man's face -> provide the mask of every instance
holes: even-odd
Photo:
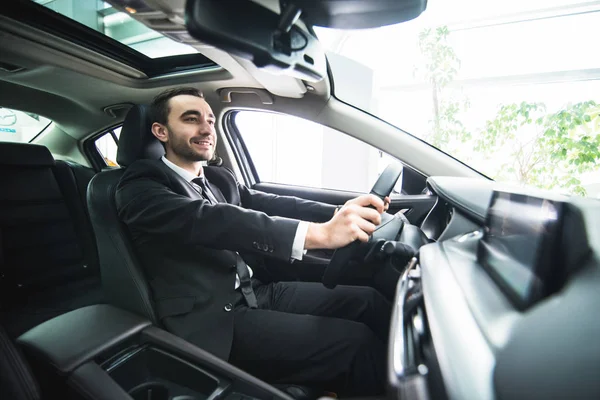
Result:
[[[202,98],[190,95],[180,95],[170,99],[169,103],[170,109],[166,129],[167,129],[168,139],[166,143],[167,153],[171,152],[178,157],[184,160],[194,162],[211,160],[214,154],[216,145],[215,118],[211,108],[206,101]]]

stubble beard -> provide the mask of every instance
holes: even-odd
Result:
[[[208,150],[202,153],[198,153],[198,152],[194,150],[191,143],[180,139],[176,139],[171,141],[170,146],[173,153],[178,157],[186,161],[193,162],[207,161],[211,160],[214,154],[214,150]],[[171,135],[173,139],[174,135]]]

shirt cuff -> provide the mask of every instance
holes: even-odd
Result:
[[[309,223],[305,221],[300,221],[298,225],[292,248],[291,258],[295,260],[302,260],[304,252],[304,247],[306,236],[308,229]]]

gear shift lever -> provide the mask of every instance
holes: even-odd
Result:
[[[399,260],[401,265],[406,265],[411,258],[415,256],[417,252],[413,247],[399,242],[379,240],[371,249],[365,258],[365,262],[380,261],[386,259],[394,259]]]
[[[405,258],[409,259],[416,255],[417,251],[412,247],[408,245],[399,242],[393,241],[387,241],[381,246],[380,251],[384,254],[391,256]]]

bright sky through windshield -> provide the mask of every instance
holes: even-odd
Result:
[[[439,148],[487,175],[500,180],[533,185],[558,191],[600,196],[600,175],[596,166],[600,153],[581,153],[574,143],[586,135],[593,142],[597,139],[600,128],[584,133],[596,125],[596,106],[590,102],[600,103],[600,59],[595,48],[595,38],[600,37],[600,3],[566,0],[492,1],[458,0],[450,1],[430,0],[426,11],[419,17],[403,24],[367,30],[347,31],[317,28],[317,34],[327,49],[335,54],[329,56],[333,71],[337,97],[376,115]],[[553,131],[548,124],[557,123],[555,114],[562,110],[569,113],[581,112],[583,124],[568,128],[559,142],[550,143],[544,137],[544,132]],[[514,129],[506,120],[529,114],[529,107],[534,107],[536,119]],[[354,76],[354,81],[344,82],[347,75]],[[562,157],[560,161],[553,159],[558,151]],[[537,148],[544,148],[545,154],[538,154]],[[488,142],[487,147],[481,144],[485,137]],[[492,125],[503,129],[490,130]],[[496,143],[493,150],[489,143]],[[371,97],[365,101],[365,93]]]

